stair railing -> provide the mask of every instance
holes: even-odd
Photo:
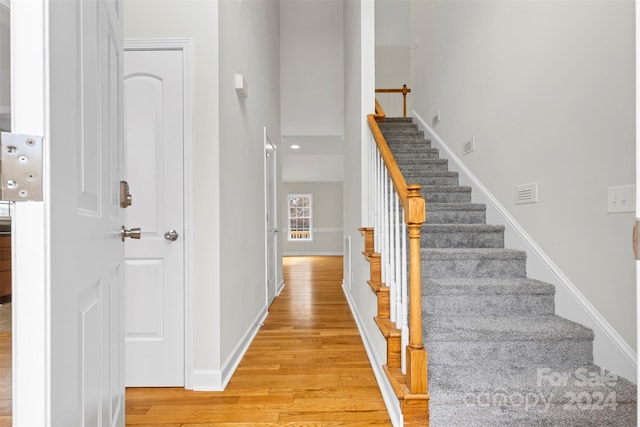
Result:
[[[402,88],[385,89],[379,88],[381,89],[375,89],[376,94],[377,93],[401,93],[403,96],[403,117],[406,117],[407,102],[407,93],[411,93],[411,89],[408,88],[406,84],[404,84]]]
[[[406,348],[406,352],[402,354],[402,373],[406,375],[406,384],[411,394],[423,394],[427,392],[427,361],[422,339],[422,315],[420,241],[421,227],[425,220],[425,201],[420,194],[420,184],[407,184],[377,123],[384,120],[385,114],[376,100],[376,113],[368,116],[368,123],[371,130],[370,139],[370,203],[372,226],[374,230],[374,251],[381,256],[381,278],[385,285],[389,287],[390,309],[390,318],[401,332],[402,348]],[[407,235],[409,249],[407,258]]]

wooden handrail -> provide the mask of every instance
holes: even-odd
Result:
[[[376,94],[377,93],[402,93],[403,97],[403,117],[406,117],[406,97],[408,93],[411,93],[411,89],[408,88],[406,84],[404,84],[402,88],[396,89],[375,89]]]
[[[384,116],[380,117],[381,108],[376,99],[376,114],[368,115],[367,120],[379,151],[404,209],[404,220],[407,225],[409,236],[409,344],[406,351],[407,359],[407,376],[406,383],[411,393],[418,394],[427,393],[427,360],[422,338],[422,313],[420,243],[421,227],[426,219],[426,203],[420,192],[421,186],[417,184],[407,185],[405,180],[378,125],[378,121],[384,120]]]

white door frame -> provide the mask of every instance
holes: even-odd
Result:
[[[635,0],[635,6],[636,14],[635,18],[636,26],[636,32],[635,36],[636,42],[636,104],[635,103],[636,111],[636,180],[636,226],[640,226],[640,0]],[[637,310],[640,306],[640,289],[638,285],[640,282],[640,261],[636,260],[636,325],[640,325],[640,311]],[[636,335],[640,340],[640,330],[636,327]],[[636,380],[640,382],[640,371],[638,371]],[[640,426],[640,412],[637,412],[637,418]],[[640,254],[635,255],[640,257]]]
[[[184,132],[184,151],[183,155],[184,177],[183,183],[184,193],[183,207],[184,219],[184,341],[184,371],[185,389],[193,389],[193,290],[194,286],[193,279],[194,274],[193,255],[194,234],[193,229],[193,101],[193,55],[192,40],[188,38],[164,39],[125,39],[125,50],[182,50],[183,56]]]
[[[12,311],[13,323],[12,346],[13,350],[12,367],[13,386],[12,411],[14,425],[45,425],[50,416],[48,379],[50,375],[50,332],[49,291],[50,287],[46,252],[49,248],[46,231],[48,215],[45,202],[23,202],[15,206],[12,224],[12,298],[14,302]],[[44,1],[34,2],[13,2],[10,9],[11,19],[11,83],[12,103],[11,108],[12,132],[22,134],[45,135],[49,132],[45,117],[46,89],[42,74],[46,70],[45,33],[46,12]],[[33,73],[16,73],[15,69],[26,70],[37,70]],[[45,148],[43,155],[44,164],[48,162],[49,154]],[[45,174],[45,186],[50,182]],[[50,193],[45,187],[45,194]]]
[[[274,278],[274,298],[278,296],[279,277],[278,276],[278,223],[278,219],[277,166],[277,145],[272,142],[268,135],[267,128],[265,125],[264,130],[264,157],[265,209],[265,234],[269,234],[269,223],[274,231],[273,242],[274,260],[269,260],[268,238],[265,239],[265,263],[266,291],[266,297],[267,311],[271,302],[269,299],[269,288],[268,284],[269,278],[269,263],[273,262]],[[271,146],[273,153],[273,169],[269,169],[269,162],[267,161],[268,151],[267,145]],[[273,199],[268,201],[270,189],[268,187],[270,181],[273,188]],[[271,214],[270,210],[273,211],[273,218],[267,221],[268,215]]]

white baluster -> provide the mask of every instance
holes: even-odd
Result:
[[[403,220],[402,225],[402,246],[401,250],[402,258],[402,264],[403,278],[401,288],[402,286],[402,305],[403,309],[402,318],[403,325],[401,331],[401,347],[402,349],[406,348],[409,343],[408,310],[408,280],[407,257],[407,229],[406,224]],[[402,351],[402,372],[406,375],[406,352]],[[403,212],[403,218],[404,216],[404,210]]]
[[[401,329],[402,323],[402,312],[403,314],[402,305],[402,276],[400,256],[400,220],[399,213],[400,207],[399,198],[397,192],[394,192],[394,246],[394,261],[395,281],[398,289],[396,295],[395,303],[396,307],[396,316],[394,319],[397,329]]]

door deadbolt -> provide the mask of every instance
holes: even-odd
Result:
[[[130,193],[130,190],[129,185],[127,181],[120,181],[120,204],[121,208],[126,208],[132,205],[132,197]]]
[[[121,238],[123,242],[127,238],[136,239],[140,239],[141,237],[141,229],[139,228],[135,228],[127,229],[123,226],[122,225],[121,234]]]

